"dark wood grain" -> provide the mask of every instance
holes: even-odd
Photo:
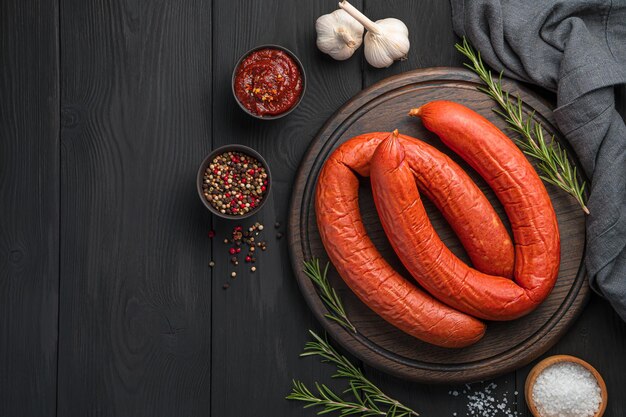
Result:
[[[348,314],[360,333],[356,336],[323,319],[325,309],[308,277],[302,273],[296,275],[309,304],[316,315],[333,336],[345,347],[370,365],[402,377],[424,382],[467,382],[496,376],[515,369],[537,357],[555,343],[581,311],[589,290],[581,266],[584,243],[584,215],[573,200],[553,187],[548,187],[559,222],[562,250],[562,259],[558,281],[549,298],[536,310],[523,318],[511,322],[489,323],[485,337],[473,346],[455,350],[438,348],[418,341],[385,322],[363,305],[344,285],[334,272],[330,277],[336,287],[341,289]],[[290,248],[295,269],[310,257],[326,258],[317,230],[312,197],[319,170],[333,149],[349,138],[364,132],[395,129],[428,142],[454,158],[472,177],[503,216],[502,209],[494,195],[484,181],[417,121],[406,116],[407,110],[435,99],[450,99],[468,106],[488,118],[502,129],[506,127],[505,122],[491,111],[492,101],[476,89],[476,78],[470,71],[443,68],[409,72],[385,80],[360,93],[325,124],[304,159],[294,187],[290,217]],[[360,206],[364,223],[371,239],[392,265],[401,270],[379,224],[369,191],[362,186]],[[507,80],[505,87],[510,91],[520,91],[528,113],[536,111],[544,125],[554,132],[551,111],[542,101],[518,84]],[[462,258],[466,259],[458,240],[448,225],[432,206],[427,205],[431,220],[444,242]]]
[[[348,61],[336,62],[315,48],[314,19],[337,8],[336,1],[288,2],[273,0],[200,1],[134,0],[3,0],[0,4],[0,247],[0,417],[68,416],[314,416],[315,410],[301,410],[301,404],[285,401],[293,377],[308,383],[329,381],[333,369],[314,358],[298,359],[310,328],[322,331],[299,290],[288,256],[288,241],[276,239],[272,224],[279,219],[284,234],[289,200],[298,164],[315,135],[333,113],[361,89],[387,77],[420,67],[461,66],[462,58],[455,50],[448,2],[435,0],[364,0],[352,2],[372,18],[398,17],[409,26],[411,49],[407,60],[380,71],[364,63],[362,48]],[[213,226],[222,238],[234,224],[213,219],[198,201],[194,188],[195,171],[202,158],[217,145],[239,142],[255,147],[269,160],[275,179],[270,202],[256,219],[265,222],[269,250],[260,257],[257,274],[249,274],[241,264],[233,281],[221,241],[210,242],[205,233]],[[241,53],[260,43],[278,43],[290,48],[303,60],[309,82],[306,96],[298,110],[281,121],[265,122],[248,119],[232,99],[229,82],[232,68]],[[626,413],[626,399],[620,391],[626,380],[626,326],[603,299],[594,296],[578,321],[547,354],[569,353],[590,361],[604,376],[610,393],[606,417],[623,417]],[[411,383],[369,367],[347,353],[379,387],[427,416],[466,416],[467,409],[466,385]],[[528,416],[520,389],[532,364],[493,380],[470,385],[473,391],[496,382],[494,396],[515,405],[522,416]],[[616,88],[617,110],[626,116],[626,86]],[[370,209],[371,232],[383,237]],[[553,101],[555,97],[535,87],[532,91]],[[367,185],[363,185],[362,204],[368,204]],[[450,241],[454,235],[449,229],[438,229]],[[218,263],[214,271],[207,267],[211,258]]]
[[[58,324],[59,190],[59,122],[58,9],[56,1],[22,0],[3,0],[0,5],[0,183],[0,416],[56,416],[57,331]]]
[[[292,378],[301,379],[308,383],[314,380],[329,380],[330,369],[314,358],[304,359],[298,357],[305,343],[310,339],[306,329],[318,327],[299,292],[289,261],[286,237],[278,240],[273,225],[278,220],[282,225],[279,230],[285,234],[287,208],[293,181],[300,159],[316,132],[330,115],[361,88],[361,64],[358,58],[338,63],[315,48],[315,19],[336,9],[336,1],[295,2],[235,0],[215,2],[213,97],[213,147],[231,143],[240,143],[252,147],[264,156],[271,168],[274,186],[266,204],[258,215],[241,223],[244,227],[259,220],[266,226],[262,235],[268,243],[268,250],[257,256],[257,272],[252,273],[243,261],[235,268],[230,264],[226,246],[218,242],[213,249],[215,264],[213,279],[213,329],[212,416],[236,417],[249,415],[270,416],[309,415],[301,410],[301,404],[286,401],[284,397],[290,392]],[[307,76],[306,95],[296,110],[283,119],[267,121],[253,119],[240,110],[231,93],[230,81],[233,68],[240,56],[253,47],[272,43],[286,47],[295,53],[302,62]],[[222,239],[239,223],[213,219],[217,237]],[[231,271],[237,271],[236,279],[229,278]],[[226,291],[222,287],[226,281],[231,285]]]
[[[59,385],[58,416],[206,416],[210,408],[211,324],[211,288],[207,231],[210,220],[195,191],[195,177],[199,164],[210,148],[211,126],[211,104],[212,32],[210,4],[200,0],[182,2],[106,0],[102,1],[61,0],[61,29],[62,107],[64,122],[62,130],[61,257]]]

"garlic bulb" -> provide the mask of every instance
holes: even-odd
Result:
[[[340,9],[328,14],[324,15],[318,18],[315,25],[317,34],[317,46],[323,52],[328,54],[333,58],[337,60],[345,60],[352,56],[355,51],[361,46],[364,29],[363,25],[349,15],[346,11]]]
[[[381,29],[382,33],[376,33],[372,31],[368,31],[365,37],[365,46],[364,50],[367,61],[373,66],[377,68],[389,67],[395,60],[405,60],[410,47],[410,42],[408,36],[408,29],[402,21],[392,18],[388,18],[377,21],[376,23]]]
[[[339,3],[339,7],[360,22],[368,31],[365,36],[365,57],[369,64],[377,68],[382,68],[390,66],[396,60],[406,59],[410,46],[408,29],[402,21],[394,18],[390,18],[379,20],[375,22],[372,21],[345,0]]]

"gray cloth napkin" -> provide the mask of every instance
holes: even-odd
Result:
[[[626,0],[512,0],[451,0],[454,28],[458,35],[465,36],[481,53],[484,60],[496,71],[504,70],[505,75],[541,86],[557,93],[557,107],[554,112],[557,125],[576,153],[591,183],[588,207],[591,213],[587,218],[585,264],[592,288],[607,299],[622,318],[626,320],[626,129],[624,121],[615,109],[614,86],[626,82]]]

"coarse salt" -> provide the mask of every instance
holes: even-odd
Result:
[[[601,392],[598,382],[592,373],[580,364],[569,362],[559,362],[548,367],[539,374],[532,389],[532,398],[539,412],[542,417],[593,417],[601,404]]]
[[[508,400],[509,391],[500,391],[499,395],[496,394],[497,384],[493,383],[478,383],[471,385],[467,383],[460,393],[458,390],[449,391],[448,394],[457,397],[464,393],[466,410],[464,416],[471,417],[518,417],[518,412],[514,410],[516,403],[514,398],[511,404]],[[451,415],[455,417],[460,414],[455,412]]]

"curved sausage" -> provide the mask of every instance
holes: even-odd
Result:
[[[469,163],[490,185],[503,205],[510,221],[514,236],[516,260],[514,274],[515,283],[502,277],[487,275],[467,266],[449,251],[434,232],[420,202],[417,188],[407,181],[411,174],[401,145],[397,139],[391,138],[379,146],[373,158],[371,170],[372,186],[377,209],[390,242],[409,271],[424,288],[441,301],[462,311],[487,320],[512,320],[530,312],[549,295],[556,281],[560,260],[560,240],[556,217],[546,190],[533,168],[518,148],[500,130],[478,114],[456,103],[436,101],[411,111],[411,115],[419,116],[427,128],[440,136],[442,141]],[[386,198],[391,192],[396,202]]]
[[[509,235],[497,214],[485,196],[462,168],[444,154],[428,144],[406,135],[398,135],[405,147],[408,160],[419,188],[435,205],[439,209],[458,237],[476,269],[489,274],[512,277],[514,262],[514,249]],[[362,176],[369,176],[370,160],[376,148],[389,134],[388,132],[373,132],[356,136],[344,144],[344,162]]]
[[[337,148],[325,163],[318,179],[316,190],[316,215],[319,232],[328,255],[341,277],[356,295],[370,308],[384,319],[401,330],[417,338],[442,347],[458,348],[474,344],[484,335],[485,325],[476,319],[453,309],[436,300],[404,279],[386,262],[368,237],[361,218],[358,201],[359,181],[355,172],[367,173],[370,157],[363,158],[363,150],[369,146],[367,141],[350,140]],[[411,184],[416,183],[411,176]]]

